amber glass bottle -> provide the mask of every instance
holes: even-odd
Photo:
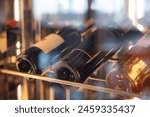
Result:
[[[127,92],[140,93],[141,93],[146,85],[146,88],[149,84],[146,83],[148,78],[149,77],[145,77],[150,73],[150,47],[150,33],[146,33],[135,45],[135,46],[128,51],[113,67],[109,74],[107,76],[107,83],[110,88],[127,91]]]

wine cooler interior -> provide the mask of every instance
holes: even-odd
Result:
[[[149,19],[150,15],[150,0],[0,0],[0,99],[5,100],[131,100],[150,99],[150,79],[149,81],[150,67],[150,35],[149,31],[150,25]],[[119,66],[116,72],[112,72],[116,69],[117,64]]]

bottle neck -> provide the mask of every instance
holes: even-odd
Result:
[[[78,36],[79,37],[80,35],[80,41],[82,41],[87,37],[94,31],[96,30],[96,28],[95,19],[91,19],[93,18],[89,19],[82,25],[78,27],[70,27],[72,26],[62,28],[60,31],[57,31],[57,35],[58,34],[64,38],[64,40],[68,39],[71,38],[70,39]],[[67,38],[65,37],[69,37],[70,38]]]
[[[127,41],[131,41],[135,44],[143,35],[144,34],[133,25],[131,20],[128,18],[122,21],[123,22],[118,23],[119,28],[123,31],[124,35],[123,34],[124,39],[129,40]]]
[[[145,34],[135,45],[135,46],[139,46],[146,47],[150,48],[150,33],[149,32]]]
[[[80,33],[84,33],[85,32],[93,27],[97,26],[96,25],[95,23],[95,19],[91,18],[87,20],[86,20],[83,25],[80,26],[76,28]]]

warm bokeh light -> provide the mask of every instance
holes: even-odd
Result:
[[[135,97],[130,100],[142,100],[139,98]]]
[[[146,63],[138,58],[134,61],[137,62],[131,66],[131,70],[128,74],[130,78],[134,81],[139,74],[146,68],[144,67],[147,67]]]
[[[134,25],[137,25],[138,23],[138,19],[142,18],[144,15],[144,1],[142,0],[129,0],[129,2],[128,7],[129,5],[128,9],[129,7],[128,13],[129,17],[133,22]],[[141,29],[143,27],[140,26],[139,28],[142,30],[144,29]]]
[[[16,56],[11,56],[11,63],[15,63],[16,61]]]
[[[16,54],[17,56],[20,55],[21,51],[21,49],[16,49]]]
[[[16,46],[16,48],[19,48],[17,49],[21,48],[21,42],[19,41],[17,41]]]
[[[20,19],[20,13],[19,10],[20,12],[19,7],[19,0],[14,0],[14,17],[15,21],[19,21]]]
[[[130,45],[128,48],[129,51],[133,46],[134,45]]]
[[[144,31],[144,27],[142,25],[138,24],[137,27],[139,30],[143,32]]]
[[[21,85],[18,85],[17,88],[17,99],[20,100],[21,100],[21,87],[22,89]]]
[[[137,0],[137,11],[136,9],[137,15],[138,20],[139,19],[143,17],[144,15],[144,0]],[[129,0],[131,1],[133,0]]]
[[[136,10],[135,6],[136,0],[129,0],[129,5],[128,3],[129,7],[128,5],[129,11],[128,9],[129,12],[128,13],[129,17],[133,22],[135,25],[135,12],[136,14],[135,10]]]

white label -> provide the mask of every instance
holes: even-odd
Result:
[[[57,47],[63,43],[64,43],[64,39],[58,35],[56,34],[51,34],[47,36],[39,42],[32,46],[34,46],[40,48],[43,52],[47,54],[48,53],[50,52]]]

